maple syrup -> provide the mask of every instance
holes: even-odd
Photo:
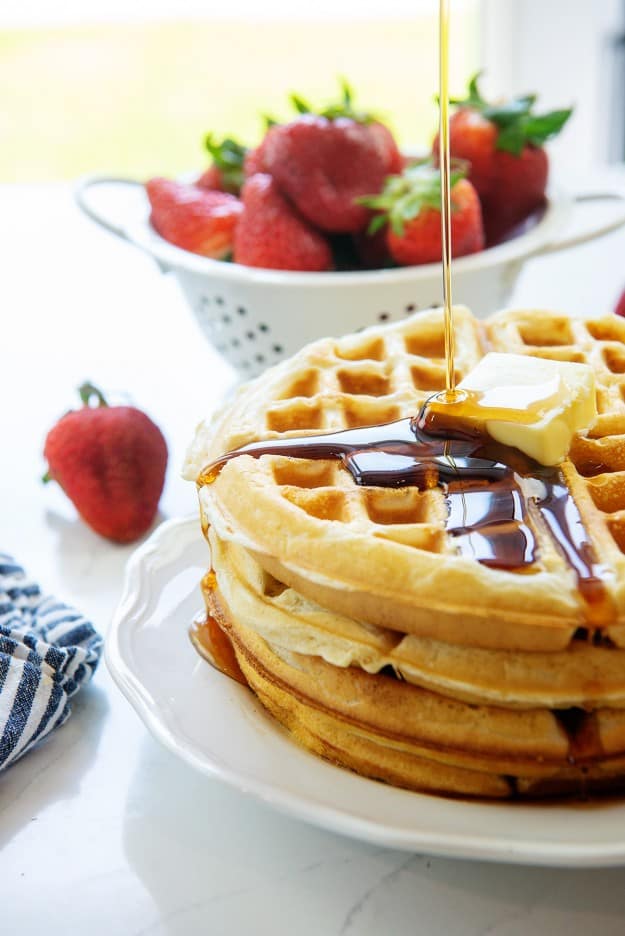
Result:
[[[444,315],[444,330],[446,373],[446,386],[445,397],[451,403],[459,397],[455,387],[455,371],[454,367],[455,349],[455,339],[453,323],[451,265],[452,252],[451,229],[451,184],[449,126],[449,0],[439,0],[439,161],[441,180],[441,227]]]
[[[216,618],[207,612],[199,615],[194,619],[189,630],[189,636],[198,653],[209,663],[220,672],[242,684],[247,686],[247,681],[239,665],[230,639],[221,626]],[[216,577],[214,571],[210,570],[202,579],[202,591],[206,593],[214,590],[216,586]]]
[[[588,607],[588,621],[599,625],[609,614],[600,569],[578,510],[559,468],[545,468],[519,451],[493,441],[478,424],[464,423],[444,407],[434,408],[426,401],[417,417],[409,417],[385,424],[316,435],[256,442],[227,453],[207,467],[198,480],[199,487],[213,482],[227,461],[244,454],[257,458],[263,455],[279,455],[316,460],[338,459],[358,485],[380,487],[415,486],[421,490],[442,487],[448,511],[445,526],[460,554],[490,567],[529,572],[537,559],[536,529],[539,524],[548,531],[562,556],[575,573],[581,595]]]
[[[569,749],[567,757],[570,764],[579,766],[591,763],[595,760],[605,756],[598,720],[595,712],[590,712],[580,708],[571,708],[554,712],[555,717],[563,729],[569,741]]]

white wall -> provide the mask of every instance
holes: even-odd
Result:
[[[566,153],[567,168],[578,170],[607,161],[610,111],[614,104],[608,45],[612,38],[625,28],[625,2],[621,0],[482,0],[482,60],[487,71],[487,88],[497,94],[537,91],[540,95],[540,103],[547,109],[575,104],[575,114],[562,136],[551,144],[552,159],[558,164]]]

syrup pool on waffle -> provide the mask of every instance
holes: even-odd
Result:
[[[444,525],[459,554],[493,568],[529,572],[537,559],[535,523],[544,523],[562,556],[575,572],[581,596],[586,603],[588,623],[598,624],[609,611],[599,565],[576,504],[570,494],[561,470],[556,466],[543,466],[517,449],[494,441],[478,420],[462,418],[465,408],[470,416],[480,405],[480,394],[465,390],[465,397],[454,406],[434,405],[440,394],[425,403],[417,416],[385,424],[327,433],[251,443],[222,456],[205,469],[198,480],[199,487],[214,482],[227,462],[239,456],[279,455],[310,460],[338,459],[358,485],[380,487],[414,486],[421,490],[442,487],[448,512]]]

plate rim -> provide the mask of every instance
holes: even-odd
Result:
[[[104,659],[113,680],[151,733],[165,748],[202,774],[224,783],[246,796],[251,796],[281,813],[335,833],[390,848],[452,858],[493,861],[540,866],[579,868],[620,866],[625,864],[625,839],[618,844],[537,842],[529,840],[509,841],[495,835],[477,835],[465,832],[435,834],[427,831],[421,833],[365,818],[303,795],[298,795],[277,785],[214,761],[187,742],[182,743],[160,714],[158,704],[124,656],[122,634],[139,626],[148,609],[148,594],[155,594],[147,586],[155,559],[162,556],[175,543],[180,552],[192,545],[192,538],[205,545],[196,515],[187,515],[166,520],[137,548],[126,563],[121,594],[106,637]],[[469,809],[475,804],[460,799],[453,802]],[[410,792],[411,796],[432,799],[432,794]],[[363,782],[374,784],[373,780],[359,777]],[[493,808],[512,805],[492,803]],[[524,804],[518,803],[512,807],[522,809]],[[480,806],[492,805],[480,800]]]

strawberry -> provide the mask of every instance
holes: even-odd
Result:
[[[625,317],[625,292],[624,290],[618,301],[614,310],[615,314],[621,316]]]
[[[66,413],[48,433],[43,451],[49,467],[44,481],[54,480],[58,482],[88,525],[102,536],[120,543],[131,543],[148,530],[155,516],[163,487],[168,454],[165,440],[160,430],[142,411],[130,406],[108,406],[99,390],[87,383],[79,389],[83,408]],[[94,397],[98,405],[89,405]]]
[[[499,240],[509,231],[544,205],[548,173],[548,158],[543,146],[546,141],[560,132],[572,113],[572,109],[561,109],[538,116],[532,112],[536,97],[530,94],[498,105],[491,105],[483,99],[478,88],[478,74],[469,82],[469,92],[466,98],[451,101],[460,108],[450,119],[450,156],[469,161],[470,166],[468,177],[475,187],[481,200],[488,243]],[[438,138],[434,145],[435,159],[438,153]]]
[[[387,173],[386,164],[378,143],[367,127],[347,118],[330,119],[311,115],[304,115],[294,122],[273,129],[263,143],[264,167],[275,179],[283,193],[288,196],[305,219],[322,230],[334,233],[350,233],[363,229],[370,217],[367,209],[355,201],[358,197],[381,189]]]
[[[206,171],[197,179],[196,185],[201,188],[226,192],[238,196],[244,180],[244,162],[248,152],[248,148],[231,138],[225,138],[220,142],[215,141],[213,134],[208,134],[205,138],[205,146],[212,159],[212,163]]]
[[[387,175],[398,174],[404,169],[405,161],[389,128],[370,112],[359,110],[354,105],[352,88],[345,79],[340,79],[341,97],[339,101],[319,110],[315,110],[300,96],[296,94],[291,94],[290,99],[294,107],[299,114],[315,114],[329,119],[346,118],[367,126],[371,135],[376,141],[385,161]]]
[[[150,219],[153,227],[162,237],[179,247],[204,256],[223,259],[231,254],[235,226],[242,210],[242,205],[238,198],[224,192],[203,189],[193,185],[181,183],[161,178],[155,178],[147,182],[146,190],[151,206]]]
[[[394,138],[389,128],[384,124],[378,121],[373,121],[368,126],[370,133],[376,137],[379,145],[386,153],[386,167],[387,175],[393,175],[401,173],[406,164],[406,159],[400,151]]]
[[[385,177],[401,168],[403,160],[389,129],[366,113],[357,112],[353,106],[351,89],[343,82],[343,98],[340,102],[316,113],[298,95],[292,95],[291,100],[300,116],[289,124],[271,127],[261,145],[260,156],[264,169],[274,177],[283,193],[291,200],[304,218],[320,229],[332,233],[355,233],[365,228],[370,216],[366,208],[356,200],[361,196],[381,190]]]
[[[367,206],[380,212],[369,225],[369,233],[374,236],[388,222],[386,233],[387,246],[394,260],[401,265],[412,265],[440,261],[442,254],[441,221],[441,190],[440,171],[429,164],[418,164],[407,168],[401,175],[388,178],[383,194],[362,199]],[[474,187],[463,175],[463,170],[453,170],[451,178],[451,231],[453,256],[461,256],[483,250],[484,236],[480,203]]]
[[[259,173],[252,176],[245,182],[242,192],[243,212],[236,231],[234,247],[234,260],[245,265],[273,269],[308,271],[324,271],[332,269],[332,255],[329,245],[323,236],[307,224],[280,192],[274,179],[266,174]]]
[[[223,182],[221,173],[217,166],[213,164],[208,167],[196,180],[195,185],[199,188],[214,191],[224,191],[223,186]]]
[[[264,172],[263,163],[263,152],[262,148],[263,144],[261,143],[258,147],[248,150],[245,156],[243,165],[244,177],[246,179],[255,174]]]

